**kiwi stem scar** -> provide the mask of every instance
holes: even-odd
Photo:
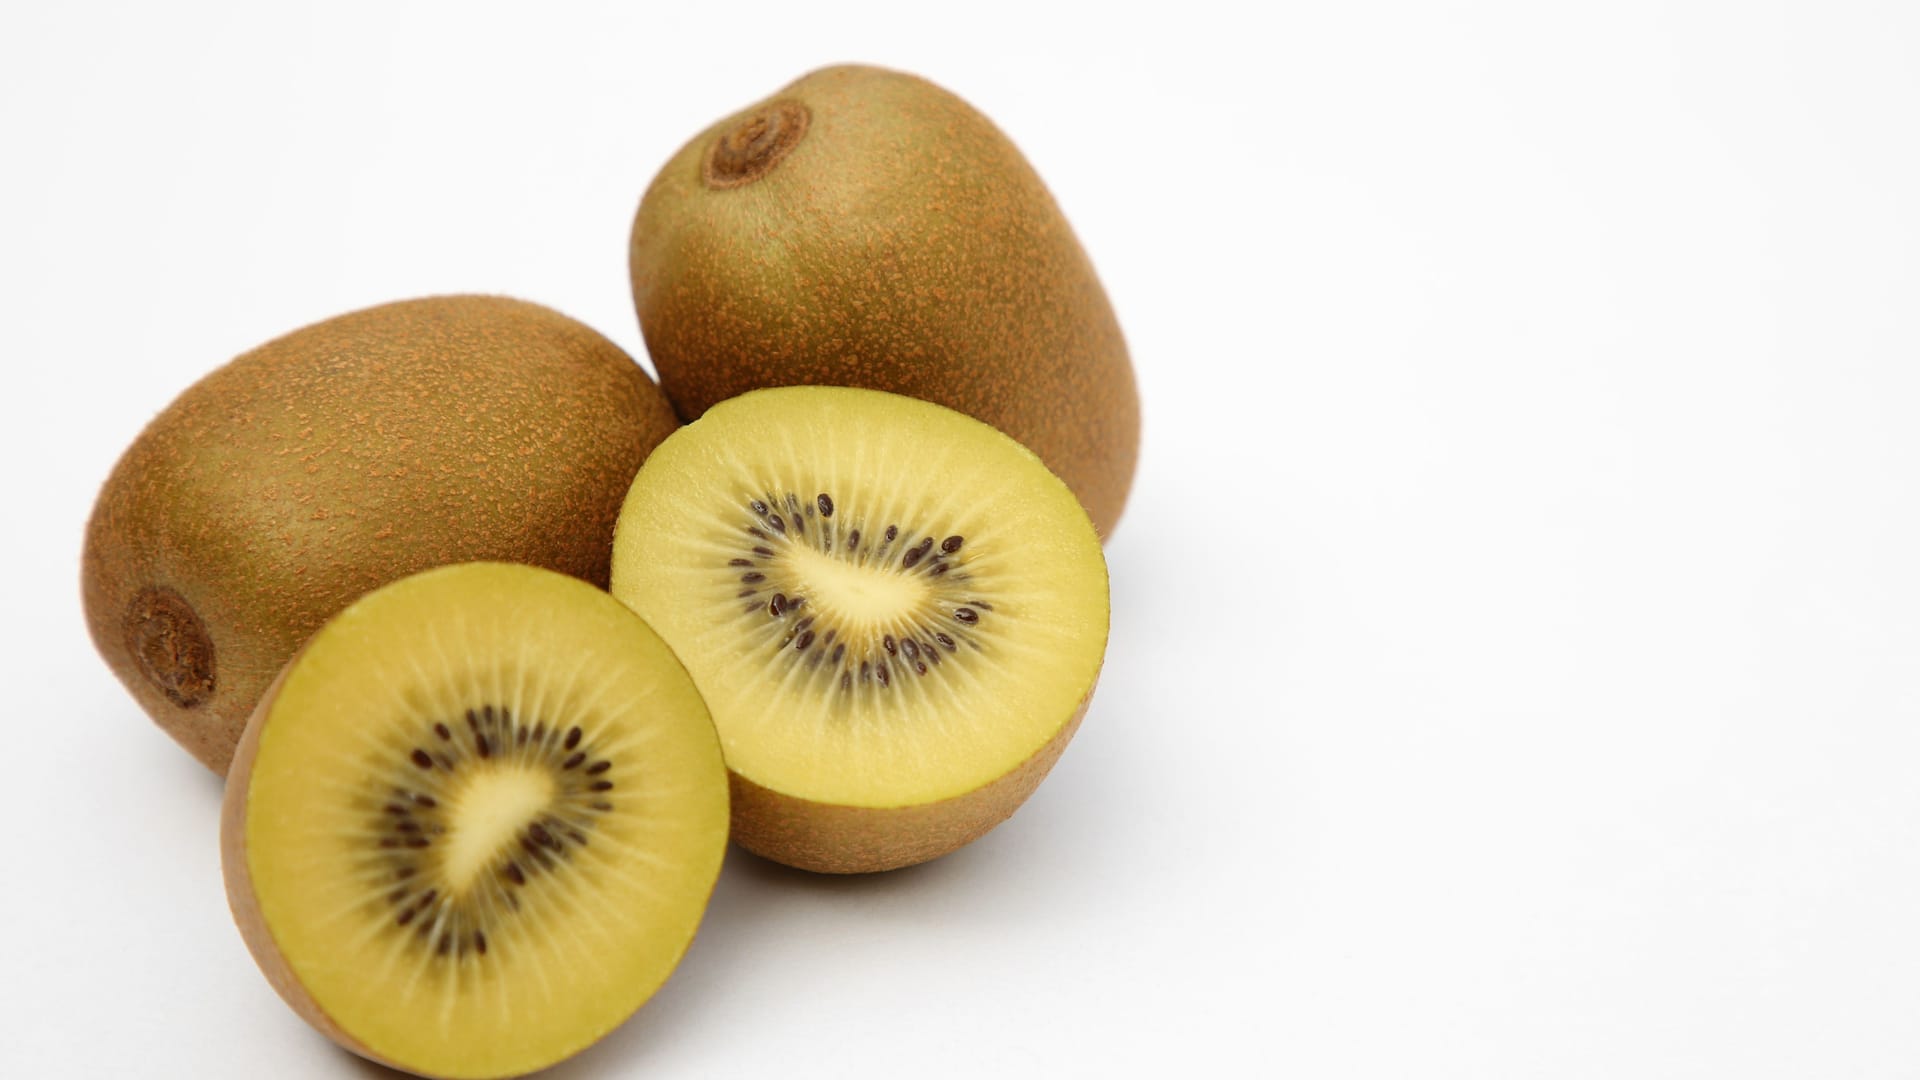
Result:
[[[191,709],[211,697],[216,687],[215,648],[200,617],[178,592],[163,586],[146,586],[133,596],[122,619],[126,648],[135,659],[146,679],[175,705]]]
[[[717,137],[705,159],[702,174],[705,184],[712,189],[726,189],[748,185],[769,172],[801,142],[810,126],[811,114],[805,105],[793,100],[781,100],[766,104]]]

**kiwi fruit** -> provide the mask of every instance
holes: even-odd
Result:
[[[553,1064],[593,1043],[647,1001],[674,969],[697,929],[723,860],[728,825],[727,778],[713,727],[688,673],[656,634],[608,594],[563,574],[520,565],[477,563],[438,568],[382,587],[347,607],[315,634],[262,699],[238,748],[222,811],[223,870],[232,909],[247,944],[272,985],[302,1017],[348,1050],[426,1077],[490,1077],[522,1074]]]
[[[657,385],[616,345],[571,318],[532,303],[489,296],[449,296],[386,304],[312,325],[244,354],[192,386],[152,421],[120,459],[99,495],[86,532],[82,579],[87,622],[96,647],[145,711],[206,766],[224,773],[249,713],[281,667],[326,619],[372,588],[432,566],[484,558],[533,564],[606,585],[613,523],[626,490],[645,455],[679,423]]]
[[[683,419],[692,420],[721,400],[761,387],[801,384],[856,386],[905,394],[946,405],[997,427],[1033,450],[1078,495],[1102,536],[1111,532],[1129,495],[1141,420],[1135,380],[1120,328],[1094,268],[1040,177],[1010,140],[967,102],[918,77],[873,67],[843,66],[817,71],[698,135],[665,165],[644,194],[630,233],[630,273],[639,320],[659,381]]]
[[[1087,709],[1104,656],[1109,613],[1106,566],[1092,522],[1067,487],[1028,450],[982,422],[918,399],[855,388],[789,387],[761,390],[719,403],[662,443],[636,477],[616,525],[611,590],[651,624],[681,657],[710,708],[732,776],[733,838],[746,849],[788,865],[823,872],[873,872],[923,862],[969,843],[1015,812],[1059,757]]]

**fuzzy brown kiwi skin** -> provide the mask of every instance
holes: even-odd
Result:
[[[1091,690],[1062,729],[1028,759],[994,781],[972,791],[934,803],[885,808],[853,807],[815,802],[769,790],[729,769],[732,806],[732,839],[747,851],[789,866],[820,873],[847,874],[878,872],[915,865],[945,855],[979,838],[1015,813],[1051,770],[1078,729],[1092,698]]]
[[[590,328],[543,306],[501,297],[446,296],[382,305],[308,326],[244,354],[192,386],[155,418],[122,456],[95,503],[82,555],[82,598],[90,633],[100,654],[146,712],[197,759],[222,774],[263,690],[313,631],[359,595],[411,573],[446,563],[490,559],[539,565],[606,587],[614,521],[634,471],[678,422],[662,392],[622,350]]]
[[[630,273],[639,322],[662,385],[682,418],[691,422],[718,401],[761,387],[798,384],[843,385],[890,391],[937,402],[987,422],[1031,448],[1078,496],[1102,537],[1110,535],[1125,505],[1136,463],[1141,423],[1137,389],[1124,338],[1095,270],[1039,176],[1006,135],[960,98],[915,76],[870,67],[846,66],[819,70],[698,135],[664,166],[644,194],[630,234]],[[764,148],[764,158],[744,162],[726,155],[742,146]]]

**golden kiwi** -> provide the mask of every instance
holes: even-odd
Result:
[[[796,867],[832,873],[882,870],[932,859],[977,838],[1012,813],[1036,787],[1068,743],[1088,705],[1102,662],[1109,624],[1106,569],[1098,537],[1072,493],[1032,453],[980,421],[914,398],[852,388],[794,387],[762,390],[723,402],[663,442],[636,477],[616,529],[611,590],[655,627],[686,665],[712,714],[733,779],[733,837],[751,851]]]
[[[119,461],[100,493],[88,526],[83,557],[83,596],[90,633],[105,660],[155,721],[212,770],[225,771],[247,717],[281,667],[328,617],[378,585],[438,564],[484,559],[529,563],[605,585],[614,516],[640,462],[678,423],[663,395],[629,356],[590,328],[542,306],[500,297],[454,296],[387,304],[309,326],[240,356],[188,389],[150,423]]]
[[[1136,386],[1123,337],[1095,271],[1051,195],[1017,148],[989,120],[956,96],[913,75],[852,65],[818,71],[701,133],[666,164],[645,193],[631,231],[630,270],[639,320],[661,384],[683,419],[692,420],[720,400],[760,387],[801,384],[857,386],[911,395],[965,412],[1005,432],[1033,450],[1078,495],[1102,536],[1111,531],[1127,500],[1141,429]]]
[[[304,1019],[351,1051],[424,1076],[507,1077],[546,1067],[592,1044],[649,999],[673,970],[694,935],[719,872],[728,828],[726,775],[713,727],[691,679],[669,649],[639,618],[603,592],[567,576],[526,566],[480,563],[438,568],[380,588],[338,613],[300,652],[256,709],[237,753],[222,814],[223,869],[236,922],[270,983]]]

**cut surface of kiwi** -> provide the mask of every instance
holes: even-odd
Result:
[[[1098,536],[1074,495],[1027,450],[987,425],[943,407],[875,390],[788,386],[726,400],[661,444],[636,478],[616,527],[612,591],[649,621],[684,660],[712,713],[734,781],[734,838],[750,850],[805,869],[847,872],[885,869],[926,860],[966,843],[1014,812],[1063,749],[1090,698],[1103,658],[1108,626],[1108,584]]]
[[[696,930],[720,868],[728,824],[726,772],[706,709],[684,669],[658,635],[606,593],[558,573],[524,566],[476,563],[429,571],[378,589],[333,618],[289,665],[250,721],[230,776],[223,816],[223,865],[236,920],[269,981],[303,1017],[355,1053],[423,1076],[516,1076],[554,1063],[590,1045],[644,1003],[671,973]]]

